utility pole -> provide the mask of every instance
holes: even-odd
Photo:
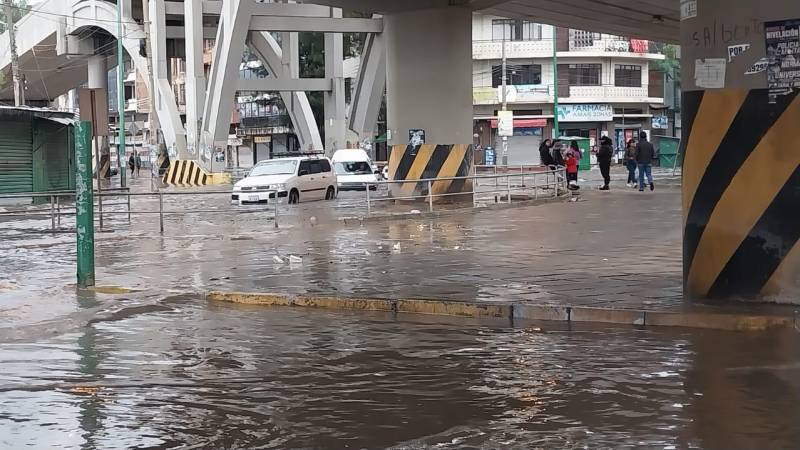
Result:
[[[150,109],[149,113],[150,131],[150,143],[158,146],[158,131],[160,127],[156,110],[156,106],[155,102],[156,98],[157,83],[153,75],[154,71],[152,67],[152,47],[150,29],[150,23],[149,0],[142,0],[144,28],[145,32],[145,43],[147,54],[147,73],[146,75],[150,83]]]
[[[117,0],[117,79],[118,101],[118,112],[119,116],[118,127],[117,163],[120,173],[120,177],[121,187],[126,188],[126,172],[125,168],[122,164],[126,161],[126,153],[127,149],[125,135],[125,102],[124,81],[125,75],[123,49],[123,32],[122,17],[123,13],[122,0]]]
[[[505,32],[503,36],[501,53],[502,63],[502,75],[501,79],[502,87],[502,110],[507,112],[507,68],[506,45]],[[502,136],[502,164],[507,167],[508,161],[508,136]]]
[[[13,16],[12,0],[4,0],[4,9],[6,21],[6,25],[9,33],[9,38],[11,58],[13,83],[15,106],[20,106],[24,104],[24,94],[19,69],[19,64],[16,45],[15,30]]]
[[[554,108],[553,112],[554,122],[554,138],[558,138],[560,134],[559,128],[558,109],[558,72],[557,68],[558,62],[557,57],[557,53],[556,36],[557,38],[556,26],[552,26],[552,63],[553,69],[554,91],[553,95],[554,97]]]

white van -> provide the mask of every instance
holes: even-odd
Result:
[[[372,161],[364,150],[360,149],[342,149],[336,151],[333,155],[332,160],[337,178],[339,190],[366,190],[368,184],[371,190],[376,190],[379,179],[375,173]]]

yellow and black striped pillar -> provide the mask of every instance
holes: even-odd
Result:
[[[800,226],[800,144],[800,97],[796,93],[779,97],[774,105],[769,103],[766,89],[720,89],[684,93],[684,122],[691,131],[687,140],[683,171],[684,249],[684,274],[686,290],[693,296],[717,298],[748,297],[779,294],[784,288],[792,287],[798,274]]]
[[[168,185],[189,187],[194,186],[203,186],[208,184],[209,175],[194,161],[190,160],[175,160],[170,164],[169,168],[164,175],[163,182]]]
[[[759,299],[777,295],[779,300],[798,302],[795,295],[800,266],[800,97],[797,89],[789,89],[777,96],[768,94],[773,71],[781,71],[779,57],[768,57],[775,47],[767,47],[768,21],[800,17],[800,3],[777,0],[705,0],[696,4],[696,10],[685,12],[681,25],[681,64],[683,72],[682,128],[683,132],[683,259],[685,291],[690,297],[720,299]],[[747,48],[731,55],[730,45],[747,44]],[[754,64],[763,60],[769,61],[767,69],[759,71]]]
[[[466,177],[473,174],[473,163],[472,146],[465,144],[445,145],[423,144],[418,146],[408,145],[394,145],[391,150],[389,158],[389,171],[390,179],[396,181],[410,180],[408,183],[390,184],[390,191],[393,197],[398,198],[418,197],[420,201],[429,195],[428,183],[414,180],[455,177]],[[473,188],[472,180],[468,179],[435,181],[431,185],[431,189],[436,196],[433,201],[464,200],[467,195],[470,201]],[[444,194],[463,194],[461,195],[442,195]]]

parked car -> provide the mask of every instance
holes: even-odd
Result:
[[[350,190],[366,190],[367,186],[372,190],[376,190],[379,179],[377,175],[380,173],[374,165],[365,151],[361,149],[342,149],[335,152],[332,159],[337,177],[339,191]]]
[[[315,200],[334,200],[337,195],[337,179],[329,159],[323,157],[303,156],[262,161],[252,168],[249,174],[234,185],[231,199],[241,204],[252,203],[266,203],[277,198],[286,198],[290,204]]]

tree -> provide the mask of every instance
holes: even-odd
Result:
[[[13,20],[15,23],[25,15],[27,14],[27,10],[28,6],[27,0],[12,0],[11,2],[13,7],[12,10],[13,10],[12,14]],[[7,25],[8,21],[3,13],[3,20],[0,24],[0,33],[4,33],[7,29]],[[0,0],[0,4],[2,4],[2,0]]]

